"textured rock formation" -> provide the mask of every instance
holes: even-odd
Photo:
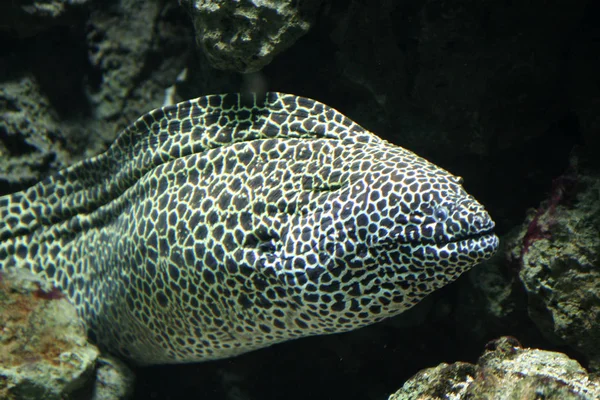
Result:
[[[72,395],[86,386],[89,381],[93,381],[96,359],[99,353],[98,349],[87,342],[86,333],[79,321],[74,307],[59,293],[52,288],[44,287],[42,282],[35,281],[29,273],[7,274],[3,272],[0,287],[0,398],[59,400]]]
[[[600,381],[589,376],[587,372],[580,364],[561,353],[533,349],[523,348],[513,338],[503,337],[491,343],[475,365],[462,362],[451,364],[444,363],[432,368],[421,371],[407,381],[401,389],[391,396],[388,400],[447,400],[477,399],[500,400],[523,399],[570,400],[592,400],[600,397]]]
[[[291,46],[300,37],[308,32],[319,8],[320,0],[299,1],[287,0],[254,0],[220,1],[186,0],[196,29],[196,37],[211,64],[216,68],[246,73],[257,71],[269,63],[277,54]]]
[[[600,173],[576,166],[577,162],[572,161],[572,169],[554,181],[554,186],[549,198],[530,214],[517,237],[509,245],[511,257],[519,266],[519,276],[527,292],[529,315],[547,337],[557,343],[565,343],[583,354],[590,362],[593,369],[600,370],[600,296]]]
[[[34,1],[20,0],[13,1],[4,1],[0,3],[0,29],[6,29],[15,32],[21,36],[31,36],[54,26],[68,24],[77,22],[85,8],[91,2],[88,0],[38,0]]]
[[[128,367],[121,362],[109,357],[99,357],[99,350],[87,341],[87,336],[74,308],[59,291],[42,282],[26,271],[2,271],[0,275],[0,399],[33,400],[43,399],[54,400],[81,398],[93,400],[124,400],[130,398],[133,391],[134,378]]]

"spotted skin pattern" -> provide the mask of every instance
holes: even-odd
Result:
[[[180,363],[225,358],[294,338],[352,330],[403,312],[497,251],[498,239],[492,232],[494,224],[482,206],[461,187],[461,180],[411,152],[380,139],[330,107],[310,99],[279,93],[268,93],[264,96],[231,94],[207,96],[152,111],[127,128],[105,153],[67,168],[24,191],[0,197],[0,268],[27,268],[63,291],[76,307],[94,341],[104,349],[139,364]]]

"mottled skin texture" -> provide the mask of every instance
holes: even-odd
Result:
[[[232,95],[203,97],[147,113],[123,132],[107,152],[61,171],[25,191],[0,198],[0,268],[26,267],[66,292],[89,329],[90,336],[103,348],[139,364],[191,362],[229,357],[293,338],[352,330],[400,313],[494,253],[499,239],[490,232],[494,224],[482,206],[463,190],[460,179],[404,149],[381,140],[340,113],[320,103],[291,95],[271,93],[261,97]]]

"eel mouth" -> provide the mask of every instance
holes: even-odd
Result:
[[[450,239],[450,240],[440,242],[438,241],[434,242],[437,244],[446,245],[444,244],[453,243],[464,242],[472,240],[479,240],[485,237],[490,237],[495,235],[493,227],[482,231],[465,235]]]
[[[440,237],[436,238],[421,238],[414,240],[407,240],[403,237],[393,236],[387,238],[379,241],[379,245],[386,248],[394,247],[400,245],[407,245],[415,247],[422,246],[422,245],[429,246],[442,247],[454,243],[456,244],[461,243],[478,242],[495,236],[493,225],[487,229],[478,232],[457,236],[449,239]]]

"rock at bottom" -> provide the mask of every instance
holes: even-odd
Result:
[[[131,394],[132,380],[131,373],[126,367],[112,364],[107,367],[105,362],[98,361],[99,353],[98,349],[87,341],[85,330],[78,317],[75,309],[61,293],[39,281],[29,271],[0,271],[0,399],[35,400],[39,399],[52,400],[82,398],[105,399],[107,393],[111,393],[111,399],[118,400],[125,399]]]
[[[524,348],[513,338],[503,337],[489,344],[487,349],[479,359],[477,365],[458,362],[450,365],[443,363],[435,367],[423,370],[408,380],[401,389],[389,397],[389,400],[451,400],[473,399],[510,400],[514,399],[525,400],[543,399],[548,400],[592,400],[600,398],[600,382],[590,377],[585,369],[576,361],[561,353]]]

